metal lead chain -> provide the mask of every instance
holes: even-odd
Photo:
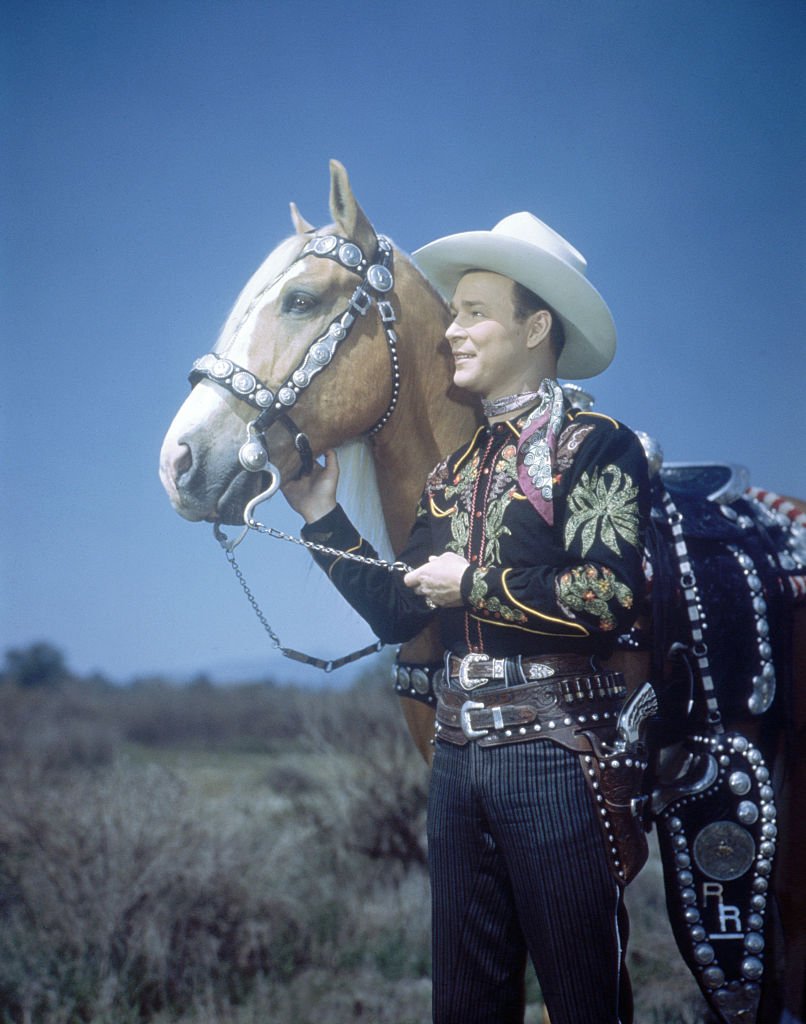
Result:
[[[284,646],[268,621],[245,579],[231,547],[217,534],[220,543],[243,591],[261,625],[269,637],[274,648],[287,658],[318,668],[328,673],[383,649],[384,644],[379,641],[337,659],[325,660]],[[391,571],[411,572],[409,566],[402,562],[390,563],[381,559],[375,559],[346,552],[302,539],[249,519],[248,527],[276,539],[285,540],[319,553],[338,556],[365,564],[379,566]]]
[[[320,554],[330,555],[363,564],[381,567],[391,572],[398,571],[405,573],[412,571],[412,567],[401,561],[389,562],[383,559],[360,555],[306,540],[286,533],[273,527],[269,527],[251,518],[247,523],[249,528],[268,536],[293,543]]]
[[[228,562],[232,567],[238,581],[243,590],[259,621],[270,638],[274,648],[282,650],[282,645],[280,640],[265,617],[257,601],[247,583],[232,551],[225,551]]]

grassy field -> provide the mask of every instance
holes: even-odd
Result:
[[[426,1024],[430,1019],[429,903],[424,837],[427,772],[406,735],[393,697],[379,686],[362,685],[352,692],[312,692],[271,686],[174,688],[156,683],[121,689],[76,682],[48,690],[0,686],[0,1020],[5,1024],[168,1024],[341,1024],[352,1020],[385,1024]],[[659,861],[655,855],[629,891],[632,925],[630,964],[636,991],[638,1024],[701,1024],[708,1019],[700,997],[676,950],[664,914]],[[528,1024],[541,1020],[540,990],[531,978]]]

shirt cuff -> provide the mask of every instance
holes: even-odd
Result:
[[[317,543],[322,543],[341,548],[343,542],[348,546],[352,545],[359,536],[353,525],[340,505],[336,505],[330,512],[314,522],[304,524],[301,530],[301,535],[305,540]]]

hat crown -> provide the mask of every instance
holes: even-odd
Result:
[[[581,253],[553,229],[529,212],[524,211],[509,215],[497,223],[492,229],[493,234],[512,238],[545,251],[583,275],[586,275],[587,263]]]

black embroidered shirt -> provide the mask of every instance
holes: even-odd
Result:
[[[527,499],[518,481],[516,462],[518,439],[527,417],[479,428],[472,440],[433,469],[421,497],[411,535],[399,559],[415,568],[442,552],[455,551],[470,562],[462,580],[463,607],[433,610],[402,582],[402,574],[332,556],[314,555],[341,592],[384,642],[402,642],[415,636],[437,614],[444,646],[459,656],[474,650],[496,657],[570,652],[608,656],[618,635],[632,625],[643,590],[643,532],[649,513],[649,487],[646,457],[638,439],[628,428],[598,413],[568,411],[551,467],[555,523],[549,525]],[[304,538],[365,555],[375,555],[370,545],[362,539],[339,506],[322,519],[303,528]]]

